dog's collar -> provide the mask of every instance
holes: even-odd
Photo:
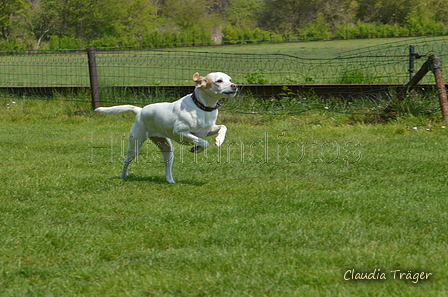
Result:
[[[217,102],[215,106],[213,107],[206,106],[200,102],[197,98],[195,94],[195,92],[193,92],[191,96],[193,101],[197,107],[204,111],[209,112],[211,112],[217,109],[221,106],[221,103]]]

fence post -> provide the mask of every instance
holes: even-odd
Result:
[[[433,72],[436,82],[436,87],[438,91],[439,100],[444,121],[448,123],[448,105],[447,92],[446,88],[442,74],[442,63],[441,58],[435,55],[431,55],[416,74],[409,82],[397,95],[397,99],[403,99],[411,88],[418,84],[429,71]],[[389,105],[385,110],[385,112],[390,109]]]
[[[87,51],[89,67],[90,84],[92,103],[92,109],[94,110],[99,107],[100,107],[100,101],[99,88],[97,72],[96,63],[95,48],[91,47],[93,48],[88,48]]]
[[[415,72],[414,66],[415,56],[415,52],[414,45],[410,45],[409,48],[409,70],[408,68],[409,74],[409,80],[412,80],[413,74],[414,70]]]
[[[429,60],[431,60],[430,66],[429,66],[431,71],[433,72],[436,82],[436,87],[438,91],[440,105],[441,107],[442,114],[444,121],[448,123],[448,105],[447,92],[442,74],[442,62],[441,60],[438,56],[434,55],[429,57]]]

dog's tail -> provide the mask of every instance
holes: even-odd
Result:
[[[106,114],[118,114],[129,111],[132,111],[138,115],[139,115],[142,109],[142,108],[130,105],[118,105],[120,106],[106,107],[100,107],[94,110],[96,111],[94,112],[98,112]]]

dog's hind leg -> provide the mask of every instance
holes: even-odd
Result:
[[[146,132],[144,130],[138,129],[138,127],[134,122],[134,124],[131,129],[129,136],[129,145],[127,151],[127,157],[125,158],[123,167],[122,172],[120,176],[120,178],[126,178],[128,175],[128,169],[131,162],[137,157],[138,153],[144,142],[147,138]]]
[[[163,157],[165,166],[165,173],[166,181],[169,183],[175,183],[175,182],[172,175],[172,167],[174,160],[174,156],[173,147],[171,142],[170,139],[161,137],[150,137],[151,141],[158,147]]]

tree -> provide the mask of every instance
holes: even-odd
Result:
[[[280,34],[284,37],[298,34],[319,38],[332,35],[339,31],[346,39],[350,36],[376,36],[381,33],[371,35],[372,30],[380,31],[389,30],[395,32],[381,35],[394,36],[411,31],[421,34],[443,33],[448,23],[448,6],[445,0],[277,0],[92,0],[0,0],[0,40],[3,46],[9,44],[10,48],[31,47],[38,48],[50,41],[55,47],[90,46],[140,45],[145,43],[163,45],[163,43],[178,44],[195,44],[199,41],[211,42],[211,36],[219,44],[224,30],[227,39],[238,38],[250,40]]]
[[[260,17],[259,22],[263,29],[281,32],[292,32],[305,25],[305,23],[309,22],[315,18],[315,12],[310,1],[302,0],[266,0],[266,4],[263,11],[259,16]]]
[[[421,3],[421,4],[417,6],[407,15],[406,20],[406,26],[411,33],[415,33],[423,35],[430,34],[437,32],[443,31],[443,24],[435,20],[435,11],[429,7],[425,3]]]
[[[214,11],[209,9],[209,4],[207,0],[166,0],[163,8],[162,9],[163,16],[165,20],[165,24],[181,30],[197,27],[213,27],[215,22],[216,26],[222,22]]]
[[[227,9],[225,13],[225,18],[230,24],[239,28],[253,28],[257,27],[258,23],[257,16],[262,12],[263,4],[260,0],[233,0]]]
[[[35,41],[34,49],[38,49],[40,46],[43,39],[47,37],[49,33],[57,27],[58,19],[58,12],[49,5],[45,5],[49,2],[32,1],[30,7],[24,15],[24,26],[30,35],[34,37]]]
[[[144,0],[131,0],[129,4],[124,6],[121,23],[125,31],[129,35],[140,38],[144,33],[153,30],[158,24],[158,17],[156,14],[158,9],[156,5],[150,1]]]
[[[337,28],[342,24],[353,23],[355,20],[355,14],[359,4],[357,0],[335,0],[331,1],[323,1],[321,4],[321,9],[319,12],[324,16],[326,24],[331,30],[335,30]],[[319,18],[317,14],[316,19]]]
[[[0,24],[1,34],[2,38],[7,40],[11,32],[12,27],[13,23],[13,19],[18,16],[22,15],[27,8],[27,4],[25,0],[0,0]]]
[[[392,1],[388,0],[359,0],[359,5],[357,13],[357,18],[364,22],[378,22],[384,24],[393,24],[395,23],[404,24],[407,15],[411,9],[419,0],[396,0]]]
[[[88,0],[34,0],[30,8],[25,16],[27,29],[35,39],[36,49],[40,46],[42,40],[53,36],[53,40],[64,37],[65,39],[68,37],[74,40],[81,40],[85,43],[100,39],[111,39],[106,43],[114,42],[119,43],[119,40],[129,40],[136,39],[141,40],[142,36],[148,31],[153,30],[157,23],[157,18],[156,14],[157,8],[150,0],[101,0],[93,2]]]

